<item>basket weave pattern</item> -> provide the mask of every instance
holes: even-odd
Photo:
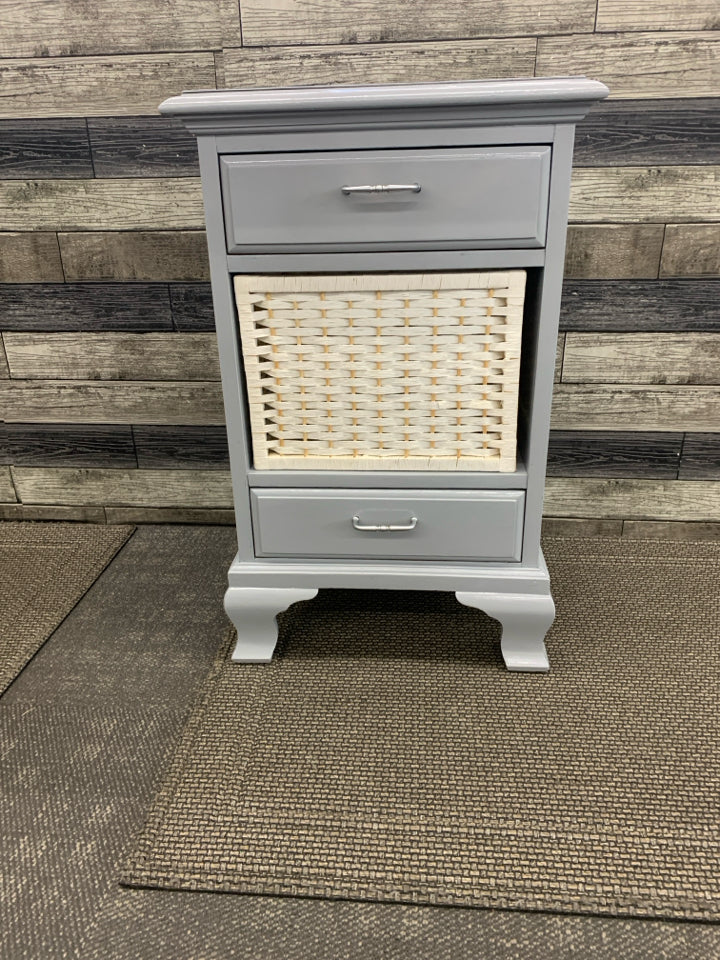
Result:
[[[482,273],[337,275],[327,276],[235,276],[235,287],[248,396],[255,467],[262,468],[313,469],[470,470],[514,471],[515,467],[520,346],[525,278],[524,270]]]

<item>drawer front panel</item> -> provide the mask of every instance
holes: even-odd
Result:
[[[521,553],[524,495],[522,491],[444,491],[417,497],[405,491],[377,491],[277,489],[262,489],[251,492],[255,548],[257,557],[367,558],[431,560],[435,559],[519,561]]]
[[[551,147],[503,147],[222,156],[221,161],[228,252],[296,250],[300,248],[346,250],[399,245],[412,249],[469,248],[487,246],[510,247],[542,247],[545,242]],[[342,191],[349,188],[379,185],[396,188],[387,192]]]

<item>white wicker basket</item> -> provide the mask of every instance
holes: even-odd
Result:
[[[254,463],[257,468],[511,471],[515,469],[519,368],[525,276],[524,270],[479,273],[268,276],[235,276],[235,287],[250,413]]]

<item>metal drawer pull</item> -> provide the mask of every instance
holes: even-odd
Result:
[[[361,531],[388,531],[388,532],[413,530],[417,525],[418,521],[417,517],[412,516],[407,524],[362,524],[359,517],[356,514],[352,519],[352,524],[355,529]]]
[[[389,193],[406,192],[417,193],[421,192],[421,185],[418,183],[410,184],[387,184],[365,185],[344,185],[340,188],[342,193],[346,195],[370,193]]]

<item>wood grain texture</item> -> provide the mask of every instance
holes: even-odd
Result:
[[[684,440],[680,465],[679,478],[687,480],[708,479],[720,479],[720,433],[687,433]]]
[[[12,467],[12,474],[21,502],[34,504],[197,507],[208,508],[228,508],[233,504],[229,472],[216,470],[138,470]]]
[[[660,272],[660,277],[720,277],[720,227],[716,224],[673,224],[666,225]]]
[[[6,379],[10,376],[9,368],[2,338],[2,334],[0,334],[0,379]]]
[[[446,0],[441,4],[426,0],[416,0],[410,5],[389,4],[380,0],[356,0],[351,4],[333,0],[320,4],[311,0],[242,0],[243,44],[249,46],[341,43],[345,44],[399,41],[457,39],[479,37],[551,34],[592,31],[594,26],[595,6],[593,0],[558,0],[554,3],[538,5],[527,0],[515,0],[511,3],[491,4],[483,0]]]
[[[715,0],[683,0],[679,3],[675,0],[653,0],[653,3],[640,5],[634,0],[598,0],[596,30],[600,32],[613,31],[672,30],[716,30],[720,28],[720,13]]]
[[[705,540],[720,541],[720,522],[677,521],[624,520],[622,537],[630,539],[694,540],[696,541]]]
[[[584,278],[610,279],[635,278],[657,278],[663,244],[664,228],[662,224],[632,224],[626,225],[570,225],[568,229],[565,265],[565,275],[567,279]]]
[[[19,379],[52,380],[94,380],[207,381],[220,379],[217,343],[214,334],[208,333],[33,333],[7,332],[4,337],[11,377]]]
[[[720,34],[712,31],[694,32],[683,31],[668,33],[629,33],[613,35],[597,34],[539,38],[536,76],[565,76],[579,74],[600,78],[610,87],[612,98],[672,98],[715,97],[720,95],[720,73],[717,68],[720,51]]]
[[[15,502],[17,499],[12,479],[10,473],[10,467],[6,466],[0,466],[0,502],[6,503],[11,502]]]
[[[593,519],[561,518],[544,517],[542,525],[542,533],[544,537],[621,537],[623,526],[623,520]]]
[[[683,433],[651,433],[604,431],[590,432],[568,431],[551,431],[548,462],[548,476],[581,477],[585,476],[608,477],[634,477],[676,479],[683,437]]]
[[[111,117],[107,118],[90,118],[87,122],[95,176],[101,178],[156,177],[172,177],[199,176],[197,147],[196,138],[185,130],[179,120],[161,117]]]
[[[170,288],[170,294],[173,322],[177,330],[191,332],[214,331],[215,327],[213,305],[211,290],[209,283],[171,283]]]
[[[203,227],[204,221],[199,180],[195,178],[160,178],[156,179],[0,181],[0,220],[11,230],[57,229],[62,231],[83,230],[123,230]]]
[[[103,523],[108,522],[103,507],[77,506],[46,506],[28,505],[15,503],[13,504],[0,504],[0,520],[7,521],[62,521]]]
[[[215,88],[214,58],[211,52],[110,56],[0,60],[0,88],[2,92],[2,115],[7,118],[72,117],[119,115],[157,115],[158,104],[169,95],[185,89],[202,88]]]
[[[229,456],[226,430],[224,426],[145,426],[137,425],[133,430],[138,466],[144,469],[229,469]]]
[[[123,523],[144,524],[152,524],[165,523],[198,525],[196,524],[235,526],[235,516],[233,508],[209,508],[211,509],[180,507],[121,507],[107,506],[104,511],[107,523],[114,524]]]
[[[720,333],[720,312],[716,309],[720,299],[720,282],[716,280],[664,280],[660,281],[606,280],[571,280],[564,283],[560,323],[563,330],[619,333],[626,332],[656,332],[661,333],[679,331]]]
[[[121,283],[73,283],[49,284],[17,284],[0,287],[0,324],[5,331],[85,331],[89,332],[118,331],[132,332],[172,330],[173,326],[167,285],[158,283],[127,284]]]
[[[694,166],[582,168],[573,170],[570,200],[570,219],[579,222],[665,221],[707,221],[720,220],[720,165]]]
[[[681,431],[686,430],[720,432],[720,386],[669,386],[560,384],[555,387],[553,404],[552,427],[560,430]]]
[[[585,166],[710,164],[717,163],[720,156],[720,102],[716,99],[691,99],[687,100],[607,100],[596,104],[576,129],[573,163],[577,167]]]
[[[558,339],[554,372],[554,382],[559,383],[561,379],[562,367],[563,363],[565,340],[565,336],[562,332],[558,337]]]
[[[700,481],[625,479],[549,478],[547,482],[544,509],[547,516],[682,520],[691,521],[715,521],[720,515],[720,481]]]
[[[0,120],[0,179],[57,178],[90,178],[94,176],[86,124],[82,119],[46,119],[42,120]]]
[[[715,333],[604,333],[568,333],[566,341],[562,377],[564,383],[712,384],[720,382],[720,337]],[[14,370],[10,344],[6,343],[12,375]],[[717,412],[720,429],[720,405]]]
[[[56,466],[134,468],[137,464],[131,427],[127,425],[89,425],[13,423],[0,425],[0,463],[29,466]]]
[[[534,71],[536,40],[528,38],[454,42],[452,43],[417,43],[297,47],[225,49],[223,53],[224,81],[228,87],[251,86],[290,86],[308,84],[347,84],[436,81],[521,76],[531,76]]]
[[[63,281],[64,277],[57,236],[54,232],[22,233],[9,232],[0,234],[0,283],[35,283]]]
[[[0,381],[0,404],[7,422],[131,424],[202,424],[217,425],[225,423],[220,384],[216,382],[194,382],[32,381],[9,381]]]
[[[171,280],[209,280],[209,266],[205,231],[151,231],[68,233],[60,233],[58,237],[63,267],[68,280],[166,281]]]

